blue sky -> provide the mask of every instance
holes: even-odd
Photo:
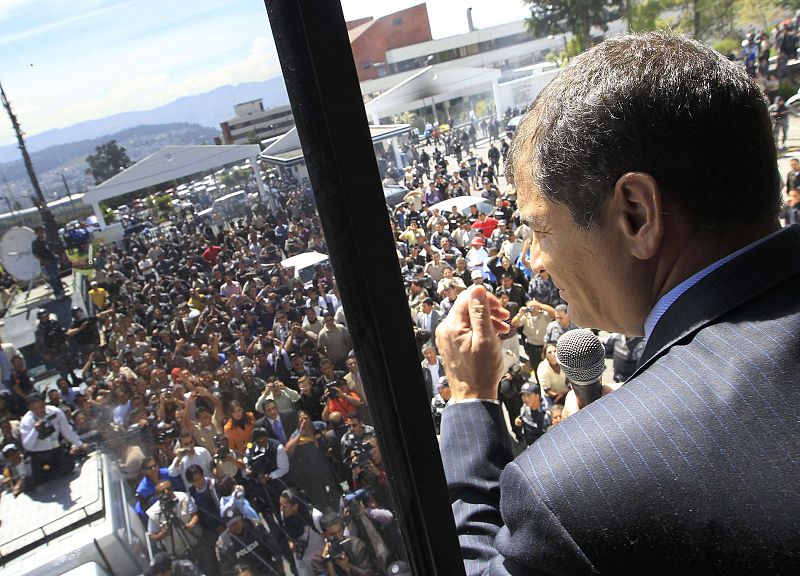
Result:
[[[27,135],[125,111],[147,109],[165,104],[183,96],[204,92],[222,85],[267,79],[281,73],[262,0],[0,0],[0,78]],[[522,19],[526,13],[521,0],[431,0],[427,2],[433,37],[438,38],[467,31],[465,11],[471,5],[476,26],[487,26]],[[418,3],[411,0],[342,0],[343,10],[347,20],[371,15],[380,16]],[[13,132],[4,112],[0,117],[0,146],[14,142]]]

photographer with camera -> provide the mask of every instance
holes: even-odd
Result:
[[[324,544],[320,522],[323,516],[321,512],[300,496],[299,492],[292,487],[283,491],[280,496],[280,523],[289,540],[289,547],[294,555],[298,576],[313,576],[312,561],[313,557],[321,552]]]
[[[180,438],[181,447],[175,454],[174,458],[169,466],[169,474],[172,476],[181,476],[184,486],[188,486],[191,484],[186,475],[187,470],[191,465],[196,464],[200,466],[206,476],[212,476],[213,460],[209,451],[204,448],[197,446],[193,437],[189,431],[183,431]]]
[[[321,551],[314,556],[312,563],[314,574],[327,574],[327,576],[342,576],[346,575],[359,576],[372,576],[378,573],[371,560],[366,543],[359,538],[351,536],[346,538],[344,532],[344,523],[340,515],[335,513],[328,513],[321,518],[320,523],[325,542]]]
[[[219,434],[214,437],[214,451],[213,455],[214,469],[214,476],[220,479],[227,478],[234,480],[240,479],[245,469],[245,465],[240,454],[233,451],[229,448],[227,437],[223,434]]]
[[[47,309],[41,308],[37,312],[37,318],[39,322],[35,331],[35,350],[43,359],[46,365],[57,371],[63,378],[69,378],[74,385],[79,385],[80,381],[73,372],[76,362],[69,348],[66,333],[58,322]]]
[[[184,430],[188,430],[194,438],[197,446],[204,448],[213,454],[216,452],[216,446],[215,437],[223,433],[223,420],[224,409],[221,401],[202,386],[198,385],[185,399],[184,403],[183,418],[181,423]],[[213,408],[213,414],[209,408],[209,403]]]
[[[254,429],[253,436],[253,442],[248,444],[244,455],[245,473],[248,480],[247,489],[248,498],[253,502],[262,504],[259,508],[267,510],[277,516],[279,495],[286,487],[283,477],[289,472],[289,460],[283,445],[275,439],[270,437],[269,433],[265,428],[259,427]]]
[[[197,506],[193,498],[185,492],[174,491],[171,481],[162,481],[157,486],[157,499],[147,510],[149,539],[159,548],[167,552],[174,558],[191,558],[207,576],[219,574],[214,557],[202,536],[202,529],[199,525],[200,518]]]
[[[368,488],[375,499],[381,507],[387,507],[390,503],[388,480],[377,438],[373,435],[356,442],[351,453],[352,485],[355,490],[362,488]]]
[[[375,429],[371,426],[365,425],[358,413],[350,411],[346,418],[346,423],[350,430],[342,436],[340,443],[342,460],[345,465],[351,466],[353,449],[368,437],[375,435]]]
[[[322,414],[323,421],[327,422],[331,413],[337,411],[343,414],[349,414],[355,412],[364,403],[356,392],[351,391],[347,383],[344,379],[340,379],[336,384],[326,384],[323,394],[322,400],[325,404]]]
[[[75,456],[90,449],[88,444],[84,443],[69,424],[65,415],[59,408],[45,404],[43,398],[38,394],[30,394],[26,400],[28,410],[20,422],[20,436],[30,464],[30,484],[36,484],[47,479],[56,477],[68,472],[72,469],[74,463],[60,444],[61,437],[71,443],[70,456]]]
[[[84,310],[74,305],[71,310],[72,317],[72,321],[69,327],[66,331],[66,335],[76,345],[78,353],[78,359],[81,364],[85,363],[92,353],[99,350],[100,342],[100,337],[98,321],[109,316],[113,316],[114,312],[113,308],[98,312],[96,316],[87,316]]]
[[[155,502],[158,498],[157,487],[161,482],[169,481],[173,484],[173,488],[183,492],[182,478],[178,477],[173,477],[169,475],[168,468],[164,467],[159,467],[157,458],[151,456],[146,458],[142,461],[140,470],[142,477],[136,489],[135,494],[136,501],[135,510],[139,514],[143,521],[147,520],[146,512]]]

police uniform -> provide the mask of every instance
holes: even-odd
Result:
[[[541,406],[539,410],[532,410],[528,405],[523,405],[520,411],[520,418],[522,421],[523,435],[526,445],[532,445],[537,439],[543,435],[549,425],[547,412]],[[521,394],[525,395],[533,393],[540,394],[540,390],[536,384],[528,382],[521,387]]]
[[[58,322],[48,319],[44,320],[45,316],[49,316],[49,312],[41,308],[37,315],[39,322],[35,332],[35,347],[37,352],[44,357],[46,357],[46,361],[64,377],[71,375],[71,370],[73,363],[69,351],[65,332]],[[72,378],[74,384],[74,375]]]
[[[227,529],[218,537],[216,545],[216,555],[221,573],[226,576],[235,574],[234,569],[235,565],[245,565],[251,568],[253,574],[266,574],[271,572],[265,567],[265,563],[274,569],[278,568],[280,555],[277,546],[264,529],[251,520],[244,518],[236,511],[228,508],[225,515]],[[239,521],[243,522],[244,528],[241,534],[233,534],[230,529],[231,525]]]

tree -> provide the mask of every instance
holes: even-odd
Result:
[[[572,32],[576,47],[580,51],[586,50],[591,44],[591,27],[597,27],[605,31],[611,14],[624,8],[625,0],[523,0],[529,5],[531,16],[525,20],[529,31],[536,36]]]
[[[132,162],[128,156],[124,147],[119,147],[114,139],[104,144],[95,148],[96,153],[92,155],[87,156],[86,161],[89,166],[86,173],[92,175],[95,181],[95,184],[99,184],[117,174],[124,169],[130,166]]]
[[[660,20],[661,13],[669,8],[669,3],[664,0],[639,0],[637,3],[631,0],[626,10],[629,30],[633,32],[642,32],[654,30],[661,28],[668,28]]]
[[[709,43],[717,39],[729,37],[737,37],[739,34],[736,28],[736,20],[737,6],[741,0],[664,0],[664,9],[675,9],[679,11],[679,17],[672,22],[670,27],[676,32],[688,34],[700,42]]]
[[[771,25],[782,18],[790,16],[790,11],[786,9],[786,5],[782,2],[778,0],[738,0],[736,8],[737,19],[740,25],[745,26],[753,26],[761,30],[769,30]]]

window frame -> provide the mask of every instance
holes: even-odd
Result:
[[[415,574],[464,575],[459,544],[411,321],[368,124],[343,13],[339,2],[306,0],[265,0],[273,34],[330,256],[367,393],[367,399],[374,422],[378,423],[378,438],[386,466],[395,507],[410,564]]]

